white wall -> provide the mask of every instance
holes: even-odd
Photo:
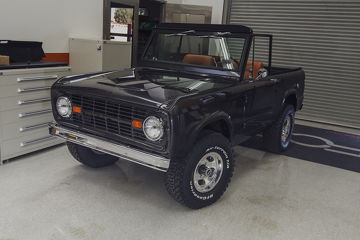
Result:
[[[100,39],[102,38],[103,10],[103,0],[0,0],[0,40],[31,40],[44,42],[44,51],[49,53],[68,52],[68,41],[69,37]],[[212,6],[212,23],[221,23],[223,8],[223,0],[169,0],[168,2],[173,3]]]
[[[68,52],[68,41],[69,37],[93,38],[98,39],[102,38],[103,10],[103,0],[0,0],[0,40],[31,40],[44,42],[44,51],[50,53],[55,52]]]
[[[171,3],[184,4],[194,5],[211,6],[212,8],[212,23],[215,24],[221,24],[222,22],[223,8],[224,0],[168,0],[167,2]]]

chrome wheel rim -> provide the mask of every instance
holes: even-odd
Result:
[[[287,143],[289,139],[291,132],[292,124],[292,120],[290,115],[287,115],[283,123],[281,134],[281,142],[284,147]]]
[[[219,181],[222,175],[223,171],[223,159],[219,153],[213,152],[209,152],[204,155],[200,160],[197,165],[194,172],[193,177],[194,185],[196,190],[201,193],[205,193],[213,190]]]

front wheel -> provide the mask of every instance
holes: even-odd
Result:
[[[265,130],[263,134],[264,148],[270,152],[279,153],[286,150],[289,146],[291,140],[293,129],[295,117],[295,111],[293,105],[286,105],[283,111],[279,117],[269,128]]]
[[[198,209],[209,205],[217,201],[224,193],[232,177],[234,166],[230,142],[223,135],[216,133],[211,133],[204,136],[198,141],[185,159],[171,161],[166,177],[165,185],[170,195],[178,202],[192,209]]]

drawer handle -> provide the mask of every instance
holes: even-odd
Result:
[[[44,137],[37,139],[32,140],[23,142],[21,143],[20,144],[21,147],[25,147],[27,146],[36,144],[41,142],[48,141],[48,140],[56,138],[55,136],[48,136]]]
[[[33,100],[20,100],[19,99],[18,104],[21,105],[36,103],[43,102],[47,102],[51,100],[50,96],[49,98],[31,99]]]
[[[20,113],[18,116],[20,117],[18,118],[23,118],[33,116],[40,115],[52,112],[52,110],[50,109],[46,109],[48,110],[44,110],[31,112]]]
[[[53,80],[58,78],[58,76],[56,75],[48,75],[50,76],[45,76],[29,77],[25,77],[17,78],[17,80],[18,82],[33,81],[50,80]]]
[[[51,86],[47,86],[45,87],[26,88],[18,88],[18,93],[23,93],[30,92],[39,91],[51,89]]]
[[[22,132],[33,130],[48,126],[51,122],[45,122],[47,123],[43,123],[30,126],[23,127],[19,128],[19,131]]]

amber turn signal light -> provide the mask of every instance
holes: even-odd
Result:
[[[134,120],[132,122],[132,127],[136,128],[140,128],[141,129],[142,128],[142,124],[144,124],[140,121]]]
[[[82,110],[81,107],[75,106],[73,106],[73,112],[76,113],[81,114]]]

